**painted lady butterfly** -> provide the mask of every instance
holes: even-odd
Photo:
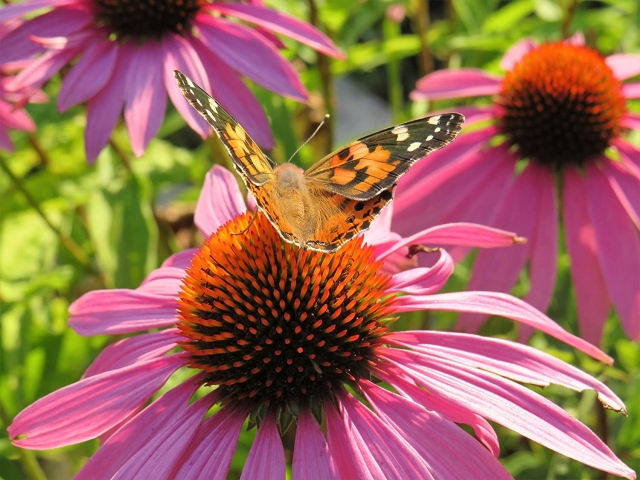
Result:
[[[190,103],[214,129],[228,150],[236,169],[255,198],[259,209],[265,214],[284,240],[304,248],[327,253],[334,252],[359,233],[369,228],[372,222],[392,199],[396,183],[413,163],[454,140],[464,121],[463,114],[445,113],[415,120],[368,135],[330,154],[305,171],[290,163],[278,165],[266,156],[233,117],[205,92],[179,71],[174,71],[174,75],[183,94]]]

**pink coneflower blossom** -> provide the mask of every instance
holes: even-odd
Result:
[[[640,54],[617,54],[604,58],[577,36],[568,41],[537,45],[528,39],[517,44],[504,56],[501,64],[506,74],[501,78],[477,69],[442,70],[420,79],[412,99],[442,99],[492,95],[492,104],[456,108],[467,116],[466,126],[482,123],[457,140],[443,155],[439,152],[420,162],[400,183],[395,204],[394,230],[406,235],[427,226],[456,221],[469,221],[516,231],[530,242],[507,249],[481,251],[477,256],[468,288],[509,292],[527,263],[530,287],[525,301],[543,311],[548,307],[555,287],[560,223],[569,255],[581,334],[590,343],[599,344],[611,304],[615,306],[627,336],[640,342],[640,151],[621,136],[627,128],[640,130],[640,115],[629,111],[626,100],[640,97],[640,83],[622,82],[640,74]],[[460,329],[475,332],[486,318],[464,314],[459,321]],[[530,328],[521,330],[523,340],[531,333]]]
[[[213,94],[218,101],[237,118],[260,145],[271,149],[273,141],[266,117],[257,100],[241,79],[241,75],[274,92],[301,101],[306,101],[307,93],[292,65],[281,56],[277,47],[282,45],[274,33],[283,34],[328,55],[341,57],[341,53],[327,37],[310,25],[259,4],[189,0],[130,1],[120,0],[28,0],[21,3],[7,6],[0,10],[0,22],[10,21],[38,9],[49,7],[49,11],[26,22],[7,36],[0,51],[0,66],[22,68],[9,88],[39,88],[65,66],[74,63],[63,80],[57,101],[60,112],[87,101],[87,122],[85,134],[86,155],[92,162],[106,144],[123,110],[134,154],[141,157],[150,140],[158,131],[164,118],[168,94],[176,108],[194,130],[205,138],[209,133],[209,127],[188,104],[176,86],[172,73],[175,68],[184,72]],[[258,26],[252,28],[231,18]]]
[[[425,331],[390,332],[388,328],[399,313],[418,310],[474,311],[502,315],[539,329],[608,364],[612,360],[595,347],[563,330],[553,321],[515,297],[493,292],[436,293],[452,273],[452,258],[440,248],[434,266],[409,268],[390,275],[383,268],[392,256],[422,249],[409,245],[439,243],[494,247],[513,243],[514,234],[471,224],[454,224],[431,228],[408,240],[388,231],[388,214],[368,232],[332,255],[300,250],[283,241],[261,212],[253,223],[233,175],[219,166],[209,172],[194,219],[207,240],[198,248],[177,253],[147,277],[137,290],[106,290],[87,293],[70,306],[70,326],[81,335],[124,334],[153,330],[123,339],[104,349],[80,381],[46,396],[17,415],[8,430],[15,446],[43,450],[101,437],[102,444],[77,475],[76,479],[145,478],[226,478],[243,424],[248,418],[259,426],[241,478],[284,479],[287,471],[281,433],[296,425],[292,467],[293,479],[368,478],[510,478],[499,462],[499,442],[489,420],[502,424],[543,445],[593,467],[627,478],[636,477],[591,430],[548,400],[516,382],[545,386],[554,383],[579,391],[594,388],[605,407],[624,413],[624,404],[604,384],[572,366],[523,344],[467,334]],[[178,369],[189,367],[198,373],[148,404],[149,400]],[[470,425],[472,436],[456,424]],[[383,388],[378,381],[386,382],[394,391]]]
[[[9,151],[14,151],[14,146],[8,132],[11,129],[27,131],[31,132],[35,131],[35,124],[26,111],[18,105],[14,103],[18,99],[16,95],[6,91],[4,87],[7,81],[10,81],[10,77],[0,77],[0,148]]]

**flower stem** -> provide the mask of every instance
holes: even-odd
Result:
[[[38,155],[41,165],[45,167],[50,164],[50,160],[48,155],[41,145],[36,135],[31,132],[28,136],[28,140],[31,145]]]
[[[389,100],[392,108],[394,123],[400,123],[403,119],[404,114],[403,95],[400,62],[397,58],[391,58],[387,57],[387,64],[386,68],[387,76]],[[400,27],[397,23],[386,17],[384,19],[383,28],[385,43],[400,36]]]
[[[64,235],[48,218],[36,200],[26,188],[21,179],[16,176],[6,164],[3,157],[0,161],[0,167],[12,181],[19,191],[24,195],[28,202],[34,209],[53,233],[57,236],[60,241],[74,258],[85,268],[99,277],[101,276],[80,246],[72,239]]]
[[[125,168],[130,174],[135,176],[131,163],[128,157],[122,149],[110,138],[109,144]]]
[[[428,2],[423,0],[414,0],[413,4],[414,10],[413,20],[414,28],[418,33],[421,47],[419,55],[419,59],[420,77],[431,73],[434,69],[433,60],[427,38],[427,34],[430,24],[430,20]]]
[[[571,29],[570,31],[572,21],[578,6],[578,0],[569,0],[565,10],[565,14],[561,26],[561,30],[562,38],[565,39],[569,38],[571,35]]]

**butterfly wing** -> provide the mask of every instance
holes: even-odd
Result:
[[[274,178],[273,169],[275,165],[262,151],[235,119],[208,94],[201,88],[179,71],[174,70],[174,76],[182,93],[192,106],[209,124],[217,134],[227,149],[236,169],[243,179],[249,190],[256,196],[256,187],[263,185]]]
[[[305,179],[310,188],[324,189],[354,200],[370,200],[397,183],[399,178],[418,160],[453,141],[459,132],[464,121],[463,115],[455,113],[446,113],[415,120],[386,129],[362,138],[327,156],[315,164],[305,172]]]
[[[328,253],[334,252],[358,234],[370,228],[372,222],[393,198],[394,185],[368,200],[353,200],[324,189],[315,189],[310,190],[316,209],[316,230],[307,240],[305,246],[310,249]]]

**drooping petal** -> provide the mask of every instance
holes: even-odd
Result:
[[[308,94],[291,64],[282,57],[276,48],[253,29],[238,23],[233,23],[222,18],[217,18],[201,13],[196,18],[196,26],[203,44],[234,70],[266,88],[282,95],[301,101],[305,101]]]
[[[474,96],[494,95],[498,93],[501,82],[500,78],[489,74],[479,69],[465,68],[457,70],[442,70],[436,71],[418,80],[415,90],[411,92],[410,97],[413,100],[432,100],[458,98]]]
[[[208,5],[208,8],[219,12],[266,28],[274,32],[282,34],[309,46],[327,55],[339,58],[345,58],[342,53],[328,37],[311,25],[277,11],[254,5],[235,3],[225,3],[218,2]]]
[[[270,150],[275,145],[267,118],[263,109],[251,91],[234,71],[219,58],[215,53],[208,49],[198,39],[193,39],[192,43],[203,62],[206,73],[212,80],[210,87],[211,96],[230,113],[243,127],[257,144]]]
[[[573,168],[566,168],[564,177],[563,200],[563,215],[567,250],[569,254],[571,274],[575,291],[577,307],[581,336],[586,340],[596,345],[600,344],[603,329],[610,307],[610,300],[597,255],[598,248],[592,222],[587,209],[586,188],[579,172]]]
[[[637,229],[640,230],[640,176],[636,176],[632,170],[626,168],[618,162],[608,161],[603,161],[601,167],[604,175],[606,176],[610,186],[631,220],[635,224]]]
[[[640,150],[633,145],[621,139],[617,139],[614,143],[618,150],[627,167],[628,168],[633,171],[636,176],[640,179]]]
[[[509,71],[513,69],[517,63],[521,60],[524,55],[537,48],[537,44],[532,38],[524,38],[510,47],[504,55],[500,63],[501,68],[505,71]]]
[[[601,402],[607,408],[624,413],[625,409],[623,402],[607,387],[601,382],[570,364],[564,362],[548,354],[529,346],[499,338],[489,338],[476,335],[446,332],[425,331],[394,332],[384,337],[386,342],[408,348],[434,358],[441,357],[492,372],[522,383],[534,384],[543,388],[552,384],[561,385],[579,392],[590,389],[596,391]]]
[[[162,52],[164,60],[164,79],[165,87],[175,107],[192,129],[205,139],[211,131],[206,122],[189,104],[182,94],[174,78],[173,71],[177,70],[181,71],[207,92],[210,92],[210,83],[203,64],[201,60],[194,50],[193,46],[182,37],[174,34],[168,34],[163,37],[162,44]]]
[[[209,480],[224,480],[228,477],[228,473],[242,427],[243,422],[249,413],[243,408],[224,407],[204,421],[193,438],[190,447],[183,453],[183,457],[179,463],[180,467],[172,478],[205,478]]]
[[[595,358],[606,364],[611,365],[614,360],[596,347],[582,339],[571,334],[563,329],[556,323],[545,315],[518,298],[503,293],[493,292],[457,292],[423,296],[404,296],[397,299],[394,308],[399,312],[421,310],[419,309],[477,313],[492,315],[498,315],[515,320],[540,330]]]
[[[72,106],[85,101],[92,97],[104,87],[111,76],[116,63],[119,48],[115,42],[107,41],[98,41],[89,45],[81,58],[64,78],[58,97],[57,104],[60,112],[64,112]]]
[[[142,292],[168,296],[175,296],[180,290],[185,273],[184,268],[168,267],[164,266],[154,270],[147,276],[136,290]]]
[[[246,212],[246,206],[236,178],[231,172],[220,166],[214,166],[206,175],[205,182],[197,203],[194,219],[195,224],[206,239],[223,225],[240,214]]]
[[[420,454],[425,459],[434,478],[477,478],[506,479],[511,478],[504,468],[479,442],[455,424],[442,418],[439,414],[429,410],[399,395],[394,394],[368,381],[362,381],[360,385],[367,399],[378,414],[396,427],[397,431],[401,433]]]
[[[629,338],[640,342],[640,233],[616,197],[610,186],[596,165],[591,164],[586,167],[586,188],[588,209],[596,239],[598,256],[603,275],[611,298],[620,316],[622,325]]]
[[[35,123],[24,110],[18,110],[12,105],[0,99],[0,125],[4,128],[16,129],[20,130],[31,131],[35,131]]]
[[[79,335],[90,336],[102,334],[119,334],[169,326],[176,323],[176,298],[124,289],[115,289],[111,290],[100,290],[88,292],[71,304],[69,308],[70,317],[68,323]]]
[[[634,472],[616,458],[609,448],[589,429],[555,404],[525,387],[485,371],[442,359],[429,361],[413,352],[387,349],[384,357],[396,364],[397,370],[411,376],[418,386],[406,381],[403,377],[383,374],[381,378],[393,384],[400,384],[403,392],[419,403],[425,389],[467,409],[507,427],[557,452],[599,469],[628,478],[635,478]]]
[[[108,430],[141,406],[163,385],[173,372],[184,364],[184,360],[176,355],[135,364],[125,368],[89,377],[54,392],[35,402],[17,415],[8,430],[14,444],[20,447],[39,450],[55,448],[88,440],[96,437]],[[27,438],[15,439],[23,434]]]
[[[150,75],[149,72],[162,72],[162,53],[160,45],[155,42],[146,42],[139,47],[134,56],[135,68],[130,68],[125,79],[125,103],[124,116],[134,155],[138,157],[142,156],[149,142],[158,131],[164,119],[167,101],[167,96],[162,76],[158,74]]]
[[[632,129],[640,130],[640,114],[638,114],[627,112],[624,116],[621,121],[622,125],[627,128]]]
[[[126,367],[138,363],[147,361],[161,357],[167,353],[176,346],[180,338],[176,335],[177,329],[168,329],[162,331],[147,333],[123,339],[106,347],[92,363],[84,373],[82,378],[87,378],[102,373]]]
[[[126,423],[103,443],[95,454],[91,456],[87,462],[74,478],[76,480],[108,480],[134,455],[152,440],[158,431],[162,429],[183,410],[187,408],[188,402],[198,387],[198,383],[191,379],[176,387],[164,394]]]
[[[217,391],[213,391],[180,411],[162,426],[148,442],[120,468],[112,478],[116,480],[135,480],[143,477],[157,479],[170,478],[170,474],[177,466],[177,462],[195,434],[204,416],[211,406],[219,400],[219,395]]]
[[[327,442],[318,424],[307,407],[301,407],[297,426],[292,466],[292,478],[297,479],[320,480],[331,478],[337,478],[337,471],[330,454]]]
[[[8,90],[19,90],[23,88],[34,90],[41,88],[48,80],[64,66],[70,62],[80,51],[80,47],[74,47],[63,50],[46,52],[37,59],[31,62],[20,73],[19,72],[7,86]]]
[[[0,22],[4,22],[9,20],[18,18],[26,14],[38,9],[58,6],[73,5],[78,3],[78,0],[31,0],[4,6],[0,11]]]
[[[372,222],[370,229],[361,234],[364,240],[364,242],[370,245],[376,245],[389,239],[392,234],[391,229],[391,224],[393,217],[393,203],[389,203],[382,211],[378,217]]]
[[[640,82],[635,82],[637,83],[628,83],[623,85],[623,92],[622,92],[625,97],[629,99],[633,99],[640,98]]]
[[[640,74],[640,54],[614,54],[605,58],[605,61],[612,70],[615,77],[619,80],[624,80]]]
[[[259,478],[274,480],[286,479],[286,464],[283,446],[278,430],[275,419],[275,415],[269,413],[261,424],[244,466],[240,480],[247,480]]]
[[[173,267],[183,269],[187,268],[191,263],[193,257],[198,250],[194,248],[190,248],[192,249],[187,249],[172,255],[163,262],[162,267]]]
[[[411,269],[393,275],[388,290],[389,293],[403,292],[412,294],[423,295],[433,293],[441,289],[445,284],[453,272],[454,267],[454,263],[450,256],[445,250],[441,249],[439,258],[431,268],[420,267]]]

